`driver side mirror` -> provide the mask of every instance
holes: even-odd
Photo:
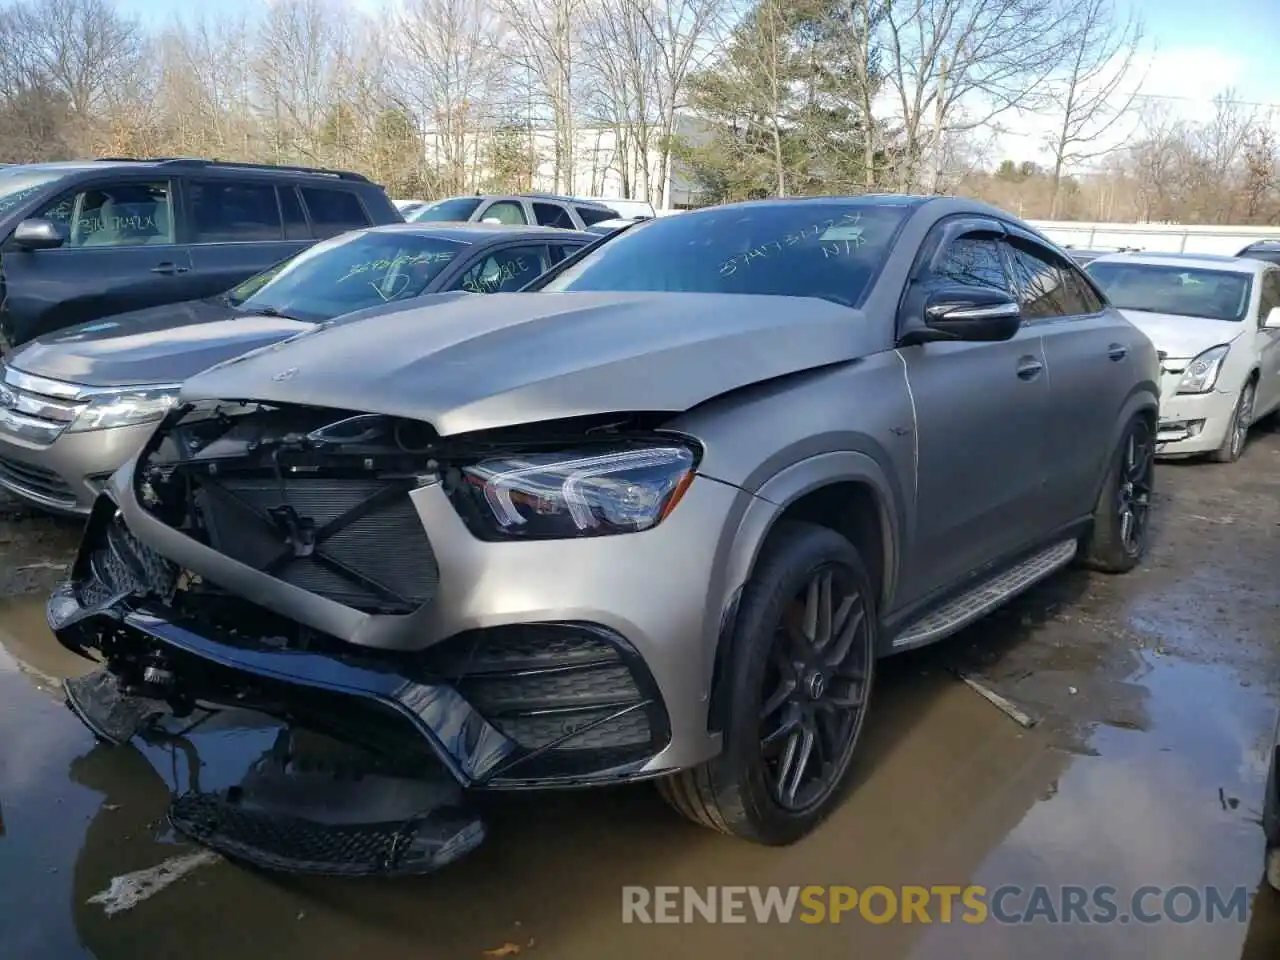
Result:
[[[22,249],[32,251],[62,247],[67,238],[62,229],[52,221],[45,219],[25,219],[16,226],[13,236],[14,243]]]
[[[1009,293],[993,288],[954,284],[949,284],[929,291],[924,300],[924,326],[935,335],[923,339],[995,342],[1008,340],[1016,334],[1020,327],[1022,318],[1019,304]]]
[[[1262,327],[1265,329],[1274,330],[1280,330],[1280,306],[1272,308],[1264,320]]]

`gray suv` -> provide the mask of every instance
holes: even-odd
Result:
[[[192,793],[174,802],[170,819],[183,833],[239,859],[286,869],[376,873],[429,871],[475,847],[485,830],[462,791],[601,785],[653,778],[671,805],[697,823],[763,844],[787,844],[809,833],[835,806],[855,764],[878,658],[941,640],[1074,561],[1115,574],[1133,569],[1146,551],[1158,402],[1157,352],[1062,251],[1010,214],[960,199],[871,196],[766,201],[711,208],[636,224],[563,262],[523,292],[447,303],[361,319],[198,374],[139,455],[113,477],[91,516],[70,581],[49,600],[49,621],[61,642],[108,665],[67,687],[71,706],[100,737],[124,742],[147,717],[200,704],[250,704],[369,756],[363,823],[322,821],[285,797],[296,753],[283,744],[268,775],[234,794]],[[394,814],[385,782],[434,783],[439,790]],[[303,791],[314,805],[336,788],[322,775]]]
[[[356,172],[176,158],[172,159],[107,159],[10,166],[0,171],[0,346],[15,347],[52,331],[119,313],[220,294],[259,271],[315,242],[348,230],[404,220],[380,187]]]

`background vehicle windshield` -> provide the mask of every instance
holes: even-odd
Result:
[[[546,284],[547,292],[596,291],[695,292],[817,297],[856,307],[877,277],[899,228],[912,208],[902,203],[834,203],[806,202],[729,207],[667,217],[639,224],[607,242]]]
[[[1248,309],[1252,287],[1252,275],[1175,265],[1107,262],[1093,261],[1085,269],[1098,283],[1114,306],[1122,309],[1241,322]]]
[[[430,203],[406,215],[406,220],[410,222],[451,221],[459,222],[466,221],[474,213],[480,202],[480,198],[470,197],[461,197],[442,200]]]
[[[464,242],[432,237],[372,232],[345,235],[320,244],[240,284],[227,295],[230,303],[245,312],[267,311],[316,322],[388,302],[418,297],[464,247]]]
[[[61,178],[62,174],[53,172],[34,172],[22,166],[15,166],[10,168],[0,168],[0,217],[8,214],[34,196],[47,185]]]

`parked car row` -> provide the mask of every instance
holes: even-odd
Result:
[[[1197,437],[1248,422],[1218,401],[1271,326],[1263,311],[1272,268],[1115,255],[1082,267],[1020,220],[985,204],[956,199],[870,196],[748,202],[626,223],[607,234],[483,222],[499,203],[537,221],[539,197],[477,197],[440,220],[364,228],[318,243],[212,299],[124,317],[38,338],[9,358],[0,430],[27,467],[95,432],[115,435],[122,466],[54,469],[89,519],[69,581],[49,599],[48,619],[60,643],[105,665],[67,685],[68,704],[99,738],[125,743],[155,715],[231,705],[256,708],[335,744],[305,746],[236,792],[188,793],[169,814],[179,831],[234,858],[276,868],[337,873],[425,873],[457,858],[483,840],[484,826],[464,791],[605,785],[653,778],[672,807],[709,828],[764,844],[787,844],[812,831],[837,805],[855,762],[878,658],[939,641],[1073,562],[1118,575],[1135,568],[1146,552],[1156,454],[1170,439],[1167,410],[1203,423]],[[325,773],[334,751],[367,772],[368,805],[319,821],[308,810],[351,785]],[[1161,357],[1142,323],[1179,333]],[[1256,387],[1250,415],[1265,410],[1272,387]]]

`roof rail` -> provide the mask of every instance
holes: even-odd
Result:
[[[371,182],[364,175],[356,172],[304,166],[233,161],[211,160],[202,158],[180,157],[102,157],[97,160],[104,162],[122,162],[153,163],[159,165],[197,168],[210,167],[225,169],[239,169],[303,173],[358,182]]]
[[[513,195],[529,199],[551,200],[603,208],[608,208],[607,204],[601,201],[573,196],[541,192],[524,192]]]

